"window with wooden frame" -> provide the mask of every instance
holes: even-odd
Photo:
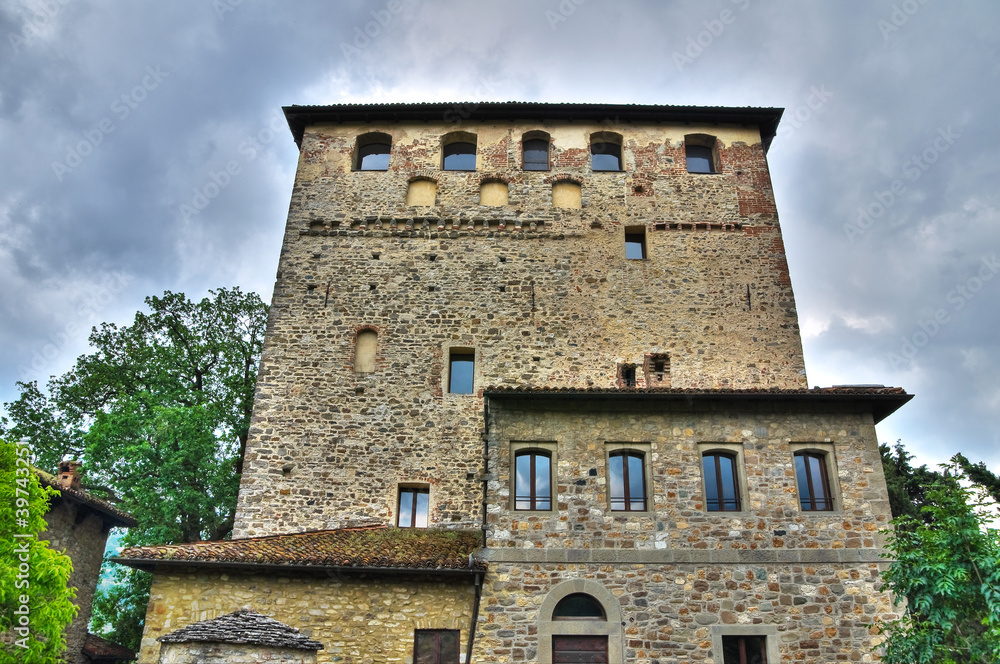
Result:
[[[525,449],[515,453],[514,460],[514,490],[515,494],[514,509],[528,511],[547,511],[552,510],[552,461],[551,454],[547,451],[535,449]]]
[[[550,140],[549,135],[543,132],[533,131],[525,134],[522,138],[522,166],[523,170],[544,171],[548,171],[550,167],[549,162],[549,154]]]
[[[424,528],[428,527],[429,507],[429,487],[408,487],[404,486],[399,488],[399,496],[397,525],[401,528]]]
[[[460,658],[460,631],[447,629],[419,629],[415,631],[414,654],[413,660],[414,664],[459,664]]]
[[[647,495],[644,462],[646,456],[641,452],[630,450],[612,451],[608,457],[608,481],[610,509],[614,511],[647,511]]]
[[[794,463],[800,508],[804,511],[830,511],[834,509],[827,466],[827,453],[812,451],[801,451],[794,454]]]
[[[702,465],[705,494],[705,510],[710,511],[742,511],[738,470],[739,456],[731,452],[714,450],[705,452],[702,456]]]
[[[723,664],[767,664],[767,658],[766,637],[753,635],[728,635],[722,637]]]

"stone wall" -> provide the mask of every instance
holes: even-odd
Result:
[[[317,660],[315,652],[289,648],[278,648],[237,644],[195,643],[169,643],[162,646],[158,664],[258,664],[262,663],[277,664],[315,664]]]
[[[157,664],[161,647],[156,638],[196,622],[215,618],[245,606],[300,630],[306,636],[323,644],[325,648],[317,653],[317,664],[336,662],[343,664],[393,663],[412,664],[414,629],[455,629],[461,631],[462,652],[465,652],[472,616],[474,589],[471,580],[459,579],[432,581],[396,576],[297,575],[278,572],[250,575],[201,570],[159,570],[154,578],[139,657],[138,664]]]
[[[487,385],[617,386],[620,363],[640,363],[651,352],[670,356],[670,386],[697,388],[805,387],[806,383],[795,308],[760,135],[756,128],[738,127],[491,124],[461,127],[477,135],[479,160],[476,172],[440,171],[441,137],[456,127],[429,123],[419,127],[314,125],[305,132],[272,304],[234,531],[238,537],[396,521],[397,486],[418,483],[430,488],[431,524],[469,528],[481,524],[482,400],[479,391]],[[388,172],[350,170],[356,135],[379,130],[394,137]],[[592,132],[611,130],[623,134],[625,172],[590,172],[588,139]],[[682,137],[695,132],[718,136],[719,174],[687,174]],[[449,348],[476,349],[476,395],[448,395],[446,381]],[[538,128],[552,135],[552,171],[520,170],[520,136]],[[378,332],[374,372],[354,372],[356,333],[366,328]],[[417,176],[437,181],[436,205],[418,208],[405,206],[407,183]],[[553,208],[552,183],[569,179],[581,183],[582,209]],[[509,203],[500,207],[478,206],[480,183],[498,180],[509,183]],[[646,232],[646,260],[627,260],[624,253],[624,228],[638,226]]]
[[[84,662],[82,652],[92,611],[92,604],[98,581],[108,533],[103,530],[103,520],[72,500],[52,499],[52,506],[45,516],[47,529],[38,537],[49,540],[53,549],[62,550],[72,559],[73,567],[68,584],[77,589],[74,603],[80,609],[65,633],[68,661],[72,664]]]

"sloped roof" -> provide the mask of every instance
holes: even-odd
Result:
[[[569,400],[589,398],[619,403],[651,401],[698,402],[706,403],[716,401],[757,403],[776,402],[795,402],[799,404],[862,404],[871,411],[876,424],[914,397],[902,388],[877,385],[849,385],[810,389],[802,388],[762,388],[740,389],[730,388],[716,389],[694,388],[632,388],[600,387],[575,388],[522,385],[518,386],[490,386],[483,390],[484,397],[501,400],[527,397],[533,402],[563,399]]]
[[[39,469],[34,469],[42,485],[51,487],[59,491],[61,499],[74,501],[87,507],[97,512],[108,522],[113,526],[122,527],[129,527],[136,526],[138,522],[128,513],[116,507],[109,502],[98,498],[87,492],[80,489],[65,488],[61,487],[56,477]]]
[[[229,540],[126,548],[114,561],[147,571],[161,565],[206,565],[332,569],[347,571],[480,572],[486,568],[486,563],[475,559],[474,553],[481,543],[481,534],[476,532],[438,529],[407,529],[373,526]]]
[[[162,643],[177,643],[200,642],[242,644],[317,651],[324,648],[322,643],[309,639],[300,633],[298,629],[253,611],[249,607],[210,620],[197,622],[158,638]]]
[[[87,633],[83,648],[83,653],[93,662],[108,662],[124,660],[135,660],[137,657],[136,652],[91,633]]]

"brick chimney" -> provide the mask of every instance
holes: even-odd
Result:
[[[80,468],[82,464],[75,461],[63,461],[59,463],[57,479],[60,489],[67,489],[80,490],[81,485]]]

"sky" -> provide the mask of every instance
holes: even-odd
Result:
[[[178,291],[200,300],[211,288],[239,286],[270,300],[298,152],[279,109],[292,104],[519,101],[780,107],[786,109],[768,157],[796,298],[810,385],[879,384],[903,387],[916,398],[878,426],[880,442],[902,441],[919,463],[937,465],[959,451],[1000,471],[1000,158],[1000,3],[929,0],[820,2],[797,0],[622,1],[576,0],[376,0],[372,2],[185,0],[158,3],[117,0],[5,0],[0,6],[0,265],[0,403],[17,399],[16,383],[63,374],[87,348],[88,330],[104,321],[129,324],[146,296]]]

